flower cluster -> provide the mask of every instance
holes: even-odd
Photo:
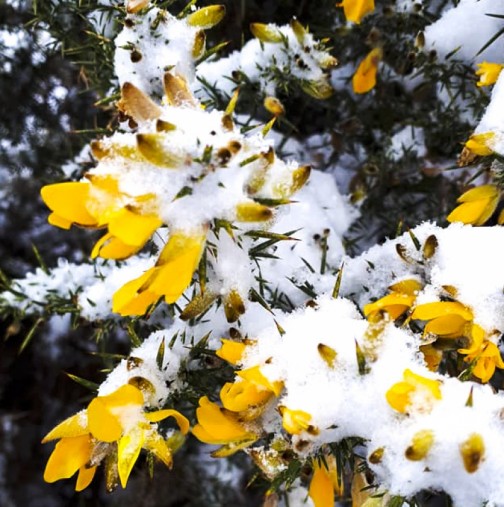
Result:
[[[42,197],[52,212],[48,221],[54,225],[68,229],[71,224],[93,228],[107,227],[108,231],[95,245],[92,255],[110,259],[124,259],[138,252],[161,226],[167,226],[169,230],[161,232],[167,239],[154,266],[115,292],[112,310],[122,315],[142,315],[162,297],[168,303],[174,303],[190,283],[203,253],[208,230],[214,230],[218,223],[234,224],[265,223],[272,219],[275,206],[288,203],[290,196],[304,185],[310,174],[309,166],[288,165],[276,158],[274,151],[261,132],[246,137],[233,125],[232,114],[237,94],[224,113],[206,112],[200,108],[183,77],[168,73],[164,75],[165,106],[157,104],[130,82],[123,85],[119,109],[137,125],[131,133],[117,133],[108,138],[93,142],[91,148],[99,164],[86,174],[83,181],[54,184],[42,188]]]
[[[94,278],[87,271],[72,286],[86,295],[93,278],[94,292],[107,293],[94,317],[150,317],[163,301],[171,307],[144,324],[150,335],[142,342],[134,328],[142,319],[128,319],[128,331],[137,346],[111,372],[87,407],[59,424],[43,438],[43,443],[57,440],[43,477],[48,483],[77,476],[76,490],[81,491],[91,483],[99,465],[104,465],[107,489],[126,486],[142,449],[171,468],[173,455],[189,434],[212,448],[211,457],[224,459],[240,451],[249,456],[276,490],[297,484],[315,507],[329,507],[350,491],[355,505],[382,506],[395,494],[407,499],[424,490],[445,490],[459,505],[502,504],[504,481],[502,420],[504,393],[494,390],[504,363],[499,345],[504,328],[504,274],[486,267],[499,265],[504,239],[504,228],[481,227],[497,214],[502,194],[498,182],[478,184],[461,195],[445,229],[427,222],[354,258],[344,257],[342,236],[347,225],[335,226],[335,215],[349,208],[337,195],[330,176],[311,170],[309,165],[280,159],[268,134],[286,111],[276,94],[280,82],[285,93],[293,83],[313,98],[328,99],[334,92],[330,73],[338,61],[296,18],[287,27],[253,22],[249,29],[255,38],[224,59],[208,60],[205,31],[223,20],[225,9],[221,4],[195,9],[192,2],[176,17],[144,0],[126,2],[124,27],[116,39],[115,63],[119,82],[116,130],[88,146],[95,164],[78,180],[43,186],[41,196],[50,211],[49,224],[68,230],[73,226],[104,231],[91,250],[91,258],[107,260]],[[479,88],[495,84],[489,116],[465,144],[466,158],[499,156],[504,129],[490,128],[504,85],[502,65],[482,62],[477,73]],[[378,70],[387,53],[380,41],[368,38],[370,49],[351,76],[353,95],[366,94],[376,87]],[[271,119],[265,126],[234,114],[240,97],[240,85],[253,85]],[[344,0],[339,4],[350,28],[375,10],[374,0]],[[214,86],[228,100],[224,110],[214,109],[208,95]],[[171,417],[179,429],[163,427]],[[499,212],[497,223],[504,224],[504,212]],[[196,389],[190,381],[201,375]]]
[[[169,417],[174,417],[183,436],[189,431],[189,421],[176,410],[168,409],[146,412],[144,396],[141,390],[129,383],[107,395],[94,397],[86,409],[68,418],[58,425],[43,438],[43,443],[59,439],[48,461],[44,474],[44,480],[51,482],[72,477],[78,471],[75,490],[80,491],[86,488],[91,482],[99,465],[105,461],[107,489],[111,492],[119,482],[125,489],[132,469],[142,449],[149,451],[168,467],[172,467],[172,455],[181,442],[178,438],[165,439],[157,429],[157,423]]]

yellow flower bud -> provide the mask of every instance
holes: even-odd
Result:
[[[187,17],[187,21],[190,26],[195,26],[200,27],[203,29],[207,29],[211,28],[219,23],[224,17],[226,13],[226,9],[224,5],[212,5],[200,9],[191,14]]]
[[[464,467],[468,473],[475,473],[484,457],[485,449],[483,438],[477,433],[473,433],[460,445],[459,449],[463,460]]]
[[[278,43],[282,42],[283,38],[281,33],[275,26],[270,24],[256,23],[250,23],[250,29],[253,35],[262,42],[269,43]]]
[[[266,96],[263,103],[266,110],[275,116],[280,116],[285,113],[285,109],[283,105],[280,100],[275,97],[271,96]]]
[[[434,434],[432,430],[421,430],[416,433],[413,437],[411,445],[406,449],[405,454],[406,458],[412,461],[418,461],[424,459],[428,453],[432,446],[434,442]]]

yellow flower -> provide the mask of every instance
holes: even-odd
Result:
[[[504,67],[504,65],[496,63],[492,63],[484,61],[484,62],[477,64],[478,70],[474,73],[479,76],[479,80],[477,83],[478,87],[488,86],[494,84],[497,80],[501,71]]]
[[[279,406],[279,410],[282,416],[282,424],[284,429],[289,433],[293,435],[298,435],[305,431],[314,435],[318,434],[318,429],[310,423],[312,416],[308,413],[302,410],[293,410],[283,406]]]
[[[139,251],[145,244],[157,228],[161,226],[162,222],[156,213],[153,203],[154,195],[131,196],[120,191],[118,181],[110,176],[102,177],[87,175],[89,181],[59,183],[45,186],[41,190],[42,199],[52,212],[48,219],[49,223],[58,227],[69,229],[71,225],[94,228],[108,227],[108,233],[97,242],[92,252],[92,257],[99,256],[110,259],[124,259]]]
[[[410,446],[406,449],[405,454],[406,458],[412,461],[419,461],[425,458],[429,452],[431,448],[434,443],[434,432],[431,430],[420,430],[413,435],[412,441]]]
[[[484,224],[493,214],[497,206],[500,196],[499,189],[494,185],[483,185],[469,190],[460,196],[457,200],[461,204],[450,213],[446,219],[450,222],[461,222],[478,226]]]
[[[262,373],[259,365],[237,372],[237,375],[244,379],[254,383],[255,384],[262,387],[267,390],[271,391],[275,396],[279,396],[283,388],[283,382],[279,381],[271,381],[266,377]]]
[[[464,467],[468,473],[474,473],[478,469],[480,462],[484,459],[485,449],[484,441],[481,435],[477,433],[473,433],[459,446],[460,453],[463,461]]]
[[[316,459],[313,460],[313,474],[309,488],[309,495],[313,502],[315,507],[334,507],[335,495],[340,496],[343,494],[343,482],[338,483],[338,477],[337,464],[334,455],[323,456],[325,463]]]
[[[255,415],[257,414],[256,409],[263,407],[273,396],[273,392],[247,380],[243,380],[232,383],[225,383],[220,392],[220,397],[224,407],[228,410],[235,412],[244,412],[252,409]]]
[[[387,391],[386,396],[387,401],[392,408],[402,413],[406,413],[412,404],[420,403],[421,408],[425,406],[429,407],[433,401],[441,399],[440,385],[439,381],[426,378],[414,373],[410,369],[406,369],[403,374],[403,381],[396,383]]]
[[[492,378],[496,367],[504,370],[504,364],[499,349],[496,344],[486,339],[486,332],[478,325],[473,323],[470,336],[471,340],[469,348],[457,349],[460,354],[466,354],[465,362],[475,362],[472,372],[473,375],[478,378],[484,383],[488,382]]]
[[[459,302],[444,301],[442,302],[435,302],[418,305],[414,310],[410,318],[414,319],[430,321],[425,325],[424,334],[430,333],[435,334],[443,338],[456,338],[465,335],[469,325],[473,319],[473,314],[471,309]]]
[[[193,435],[204,443],[224,446],[212,454],[214,457],[225,457],[254,443],[259,437],[256,433],[246,428],[239,420],[238,414],[232,412],[223,408],[212,402],[205,396],[199,399],[199,407],[196,411],[198,422],[192,430]]]
[[[240,362],[246,347],[246,343],[242,342],[238,342],[230,340],[225,339],[221,339],[222,345],[220,349],[216,351],[216,355],[222,359],[233,365],[236,365]]]
[[[128,282],[113,295],[113,311],[123,316],[132,315],[143,315],[151,305],[163,297],[168,304],[176,301],[191,282],[192,276],[200,260],[205,243],[206,231],[200,231],[189,235],[184,232],[176,231],[171,234],[167,243],[161,252],[156,265],[137,278]]]
[[[421,289],[421,285],[416,279],[403,280],[389,287],[393,292],[372,303],[365,305],[363,309],[365,317],[372,322],[374,322],[381,317],[384,312],[388,314],[392,320],[395,320],[410,308],[413,304],[416,298],[416,293]]]
[[[470,151],[476,155],[483,156],[488,156],[493,153],[493,149],[495,138],[495,133],[491,131],[487,132],[481,133],[471,135],[469,139],[465,144],[465,148],[466,148]]]
[[[51,482],[70,477],[79,471],[75,490],[79,491],[87,487],[93,479],[96,467],[106,455],[113,454],[117,448],[117,467],[121,485],[125,488],[130,474],[142,448],[151,452],[170,468],[172,464],[172,450],[166,441],[158,432],[154,424],[168,417],[174,417],[183,434],[189,431],[189,422],[183,415],[174,410],[161,410],[153,412],[143,411],[144,399],[142,392],[134,386],[128,384],[121,387],[109,395],[95,397],[86,409],[63,421],[44,437],[43,443],[56,439],[60,439],[48,460],[44,474],[44,481]]]
[[[363,17],[367,14],[373,11],[375,7],[374,0],[344,0],[335,6],[339,7],[343,7],[346,20],[351,21],[351,22],[360,23]]]
[[[375,87],[378,65],[382,58],[383,54],[381,48],[373,48],[360,63],[356,71],[353,76],[352,81],[353,91],[357,94],[363,94],[368,92]]]

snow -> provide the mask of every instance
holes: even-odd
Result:
[[[215,61],[202,62],[196,69],[197,77],[204,80],[221,92],[231,95],[236,85],[231,78],[238,72],[245,74],[251,83],[257,83],[264,95],[276,96],[276,86],[274,76],[280,70],[286,75],[290,75],[300,80],[315,82],[326,81],[326,75],[323,70],[330,56],[326,51],[318,49],[317,42],[310,33],[305,33],[302,44],[290,26],[281,26],[271,24],[267,26],[283,36],[283,41],[277,43],[263,42],[255,38],[248,41],[240,51],[235,51],[228,56]],[[205,93],[202,88],[201,93]]]
[[[125,261],[71,264],[62,259],[48,273],[41,268],[12,283],[11,290],[1,294],[1,304],[28,314],[44,314],[48,301],[70,300],[87,320],[119,319],[110,313],[113,292],[154,265],[158,253],[172,232],[207,229],[207,292],[224,299],[234,291],[243,299],[246,312],[234,323],[227,322],[221,304],[212,304],[201,319],[185,322],[176,315],[196,293],[191,285],[174,305],[171,317],[161,306],[148,321],[157,329],[116,366],[99,388],[99,395],[108,395],[126,383],[144,382],[145,405],[150,408],[167,406],[173,396],[187,388],[182,371],[196,371],[203,366],[191,357],[192,346],[205,338],[208,355],[219,348],[223,337],[247,336],[246,349],[236,370],[257,367],[268,380],[283,382],[283,390],[251,424],[285,440],[279,407],[306,411],[315,430],[289,436],[293,451],[308,461],[324,446],[352,436],[362,439],[364,456],[383,448],[383,460],[369,464],[387,494],[409,497],[424,489],[445,490],[457,506],[504,505],[503,421],[504,395],[488,386],[429,370],[421,348],[435,338],[423,336],[421,326],[398,325],[388,318],[371,324],[363,316],[365,305],[388,294],[391,284],[412,278],[421,283],[413,305],[446,300],[447,294],[469,308],[476,323],[493,344],[504,331],[504,271],[500,269],[504,242],[504,228],[451,225],[444,228],[428,221],[353,258],[345,255],[344,236],[359,213],[339,191],[332,175],[313,170],[305,186],[291,193],[292,174],[305,168],[307,153],[327,157],[330,138],[319,134],[286,145],[296,158],[282,160],[273,150],[280,136],[265,137],[259,128],[244,134],[238,126],[223,122],[223,112],[188,104],[171,104],[163,95],[163,74],[167,70],[184,77],[193,92],[206,97],[196,78],[203,79],[231,96],[236,84],[227,78],[238,70],[259,86],[262,94],[275,95],[274,67],[299,80],[318,82],[328,79],[325,70],[328,55],[308,32],[301,42],[291,26],[269,26],[284,38],[278,44],[251,39],[239,52],[194,66],[193,47],[198,28],[155,8],[131,17],[115,40],[115,70],[120,84],[131,83],[158,103],[160,119],[176,126],[171,132],[158,132],[155,119],[138,119],[137,131],[124,124],[101,144],[112,153],[99,158],[83,181],[112,176],[118,183],[118,207],[135,206],[143,195],[154,196],[147,210],[158,215],[163,224],[152,238],[153,248]],[[500,27],[500,20],[486,14],[498,10],[494,1],[462,0],[426,29],[426,50],[434,48],[442,58],[461,45],[455,56],[471,63],[482,46]],[[386,393],[403,379],[405,369],[439,384],[440,400],[421,389],[413,394],[406,414],[396,411],[387,400]],[[475,132],[495,132],[494,151],[504,154],[504,73],[494,87],[491,102]],[[396,162],[407,154],[426,157],[424,129],[409,124],[401,126],[390,139],[387,156]],[[262,222],[238,221],[237,205],[254,200],[280,200],[272,218]],[[158,136],[162,153],[172,156],[173,166],[137,155],[138,134]],[[431,430],[435,442],[423,458],[415,462],[404,454],[419,431]],[[460,450],[475,433],[484,441],[484,450],[475,470],[467,470]],[[51,319],[46,342],[51,350],[68,327],[68,316]],[[311,505],[305,486],[296,480],[289,494],[289,505]],[[67,176],[78,174],[91,153],[88,148],[64,168]],[[497,40],[478,58],[501,61],[504,41]],[[276,234],[290,237],[265,249],[266,256],[253,255],[261,243]],[[66,95],[66,90],[55,81],[50,99],[53,110]],[[331,75],[331,81],[339,90],[351,72],[347,66]],[[23,43],[21,36],[1,34],[3,44],[10,47]],[[412,1],[402,0],[395,7],[403,13],[417,8]],[[269,310],[249,296],[260,293],[274,307]],[[354,159],[344,159],[335,170],[359,163],[360,154]],[[103,189],[91,187],[91,195],[100,206]],[[432,237],[436,246],[429,256],[421,248]],[[239,475],[232,468],[225,481],[235,484]],[[342,280],[338,295],[332,294],[339,272]],[[228,221],[231,226],[218,228],[215,224]],[[139,420],[139,407],[131,420]]]
[[[502,22],[499,18],[490,16],[487,14],[504,14],[502,3],[491,0],[461,0],[457,6],[445,11],[440,19],[427,27],[425,31],[426,50],[435,49],[442,58],[446,57],[450,53],[457,50],[455,57],[472,63],[477,56],[480,61],[485,60],[495,62],[501,62],[504,51],[504,39],[500,37],[480,53],[485,44],[502,28]]]

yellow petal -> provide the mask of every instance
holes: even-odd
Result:
[[[403,375],[405,381],[412,385],[416,388],[422,388],[426,390],[436,399],[441,399],[440,382],[437,380],[427,378],[417,374],[406,368]]]
[[[414,386],[406,382],[398,382],[391,387],[386,393],[386,399],[390,406],[395,410],[401,413],[406,413],[407,408],[410,404],[410,395],[414,390]]]
[[[447,220],[452,223],[455,222],[461,222],[465,224],[476,224],[479,220],[487,205],[486,201],[476,201],[472,202],[464,203],[457,207],[447,216]]]
[[[390,315],[392,319],[396,319],[411,307],[416,297],[405,294],[397,293],[392,293],[377,300],[364,306],[363,311],[365,316],[373,315],[380,311],[386,311]]]
[[[125,208],[120,214],[116,215],[114,219],[109,222],[109,232],[127,245],[135,246],[141,248],[151,236],[162,224],[162,220],[156,215],[141,215],[133,212]]]
[[[136,461],[137,460],[145,440],[145,432],[141,427],[136,426],[119,440],[118,445],[118,469],[120,481],[123,488],[126,488],[127,483],[129,476]]]
[[[237,375],[242,378],[266,389],[272,392],[277,396],[279,396],[283,388],[283,382],[279,381],[271,381],[266,377],[262,373],[259,365],[237,372]]]
[[[188,433],[190,424],[187,418],[177,411],[172,409],[166,409],[157,411],[145,413],[146,419],[151,422],[158,422],[165,419],[169,417],[174,417],[181,431],[184,435]]]
[[[199,27],[203,29],[207,29],[211,28],[220,22],[224,17],[226,13],[226,9],[224,5],[211,5],[200,9],[191,14],[187,17],[187,21],[190,26],[195,26]]]
[[[459,315],[455,314],[451,314],[436,318],[427,323],[424,329],[424,333],[430,333],[449,338],[456,338],[464,334],[467,321]]]
[[[253,383],[245,380],[232,383],[225,383],[220,392],[220,397],[224,407],[229,410],[235,412],[240,412],[245,411],[251,408],[255,408],[263,405],[271,398],[273,393],[271,391],[258,387]]]
[[[373,48],[360,63],[352,79],[353,91],[358,94],[368,93],[376,84],[376,78],[378,65],[382,57],[382,50],[379,48]]]
[[[389,285],[389,289],[396,292],[410,296],[415,296],[422,288],[422,284],[418,280],[414,279],[406,279],[395,283],[390,286]]]
[[[139,251],[141,247],[128,245],[124,243],[119,239],[115,237],[111,234],[107,233],[96,242],[91,253],[91,258],[95,258],[99,256],[105,259],[109,259],[120,260],[125,259],[133,255]]]
[[[92,481],[94,477],[96,470],[96,466],[88,468],[84,466],[79,469],[79,472],[76,483],[75,491],[79,492],[85,489]]]
[[[172,466],[172,451],[168,445],[165,439],[160,436],[158,432],[150,432],[146,438],[144,444],[144,448],[151,452],[169,468],[173,467]]]
[[[164,296],[167,303],[171,303],[175,302],[189,285],[192,279],[193,274],[199,263],[205,245],[206,235],[202,234],[187,235],[186,233],[178,232],[174,232],[160,254],[156,270],[152,275],[151,279],[146,281],[145,288],[151,292],[160,296]]]
[[[57,219],[61,224],[64,221],[73,223],[84,226],[97,226],[97,220],[87,211],[86,204],[89,199],[89,195],[90,185],[85,182],[66,182],[54,184],[44,186],[41,190],[41,196],[44,202],[58,218]]]
[[[199,424],[193,428],[192,433],[199,439],[207,443],[223,444],[237,440],[244,440],[254,435],[239,424],[239,423],[224,412],[219,406],[212,402],[206,396],[199,399],[200,406],[196,411],[197,418]]]
[[[335,497],[332,479],[328,470],[323,464],[319,464],[317,460],[314,460],[314,469],[313,476],[310,483],[309,490],[309,495],[313,502],[315,507],[333,507],[334,505]]]
[[[464,305],[458,302],[442,301],[444,302],[434,302],[417,305],[412,314],[412,319],[428,320],[447,315],[454,314],[458,315],[467,321],[471,321],[473,318],[472,310]]]
[[[292,410],[286,407],[281,407],[282,421],[283,428],[289,433],[295,435],[302,433],[304,431],[310,431],[313,427],[310,423],[312,416],[308,413],[304,411],[300,410]]]
[[[492,148],[494,143],[495,133],[491,132],[487,132],[476,134],[471,135],[469,139],[465,144],[465,147],[473,153],[477,155],[484,156],[490,156],[493,152]]]
[[[117,441],[121,436],[123,429],[120,418],[120,413],[128,406],[136,406],[141,407],[144,401],[143,396],[140,390],[130,384],[126,384],[109,395],[96,397],[92,400],[87,409],[89,429],[93,436],[99,440],[106,442],[110,442]]]
[[[165,168],[175,168],[179,166],[183,160],[181,156],[175,152],[173,147],[167,142],[167,137],[170,133],[158,132],[156,133],[151,133],[137,134],[136,138],[138,150],[146,160],[155,165]]]
[[[495,185],[484,185],[469,190],[459,197],[458,202],[463,203],[452,211],[447,218],[448,221],[453,222],[459,221],[466,224],[481,225],[485,223],[493,214],[497,206],[499,199],[499,191]]]
[[[481,200],[488,199],[492,200],[498,197],[499,193],[498,188],[494,185],[482,185],[471,189],[462,194],[457,200],[457,202],[469,202]]]
[[[211,453],[211,457],[220,458],[227,457],[232,455],[238,451],[250,446],[257,440],[257,436],[252,435],[252,437],[237,441],[230,442],[224,445],[217,450]]]
[[[144,398],[142,392],[136,387],[130,384],[125,384],[110,394],[108,395],[98,397],[109,409],[126,406],[127,405],[136,405],[141,406],[144,402]]]
[[[470,337],[471,341],[469,348],[464,348],[458,349],[458,352],[462,354],[478,354],[483,344],[486,334],[483,328],[477,324],[473,323],[471,327]]]
[[[484,62],[477,64],[478,70],[474,73],[478,76],[480,76],[479,80],[477,83],[477,87],[488,86],[494,84],[497,80],[501,72],[504,67],[502,64],[494,63],[484,61]]]
[[[367,14],[373,11],[375,7],[374,0],[343,0],[340,4],[336,4],[343,7],[346,20],[356,23],[360,23],[363,17]]]
[[[79,436],[63,438],[58,442],[47,463],[44,474],[44,481],[51,483],[61,479],[69,478],[72,476],[89,461],[91,452],[91,440],[89,434]]]
[[[54,212],[49,215],[48,219],[48,223],[51,225],[68,230],[71,226],[72,225],[72,221],[66,219],[59,216],[55,213]]]
[[[324,344],[320,343],[317,347],[319,354],[329,367],[330,368],[334,368],[336,359],[337,357],[337,353],[335,349]]]
[[[87,409],[89,422],[89,430],[95,438],[104,442],[112,442],[120,439],[123,429],[118,418],[111,413],[104,402],[98,397],[92,400]]]
[[[415,373],[408,369],[403,372],[403,381],[394,384],[386,393],[386,397],[387,401],[392,408],[402,413],[406,413],[409,405],[411,404],[411,398],[413,394],[418,391],[425,396],[428,400],[441,399],[440,385],[439,381],[423,377]]]
[[[471,373],[476,377],[480,379],[482,383],[487,383],[492,377],[495,371],[495,367],[496,367],[495,363],[492,359],[488,358],[480,357],[477,361]]]
[[[87,418],[86,411],[83,410],[63,421],[54,428],[43,438],[42,443],[45,443],[49,441],[66,437],[76,437],[90,433],[87,427]]]
[[[216,351],[216,355],[222,359],[233,365],[236,365],[240,362],[246,347],[246,344],[241,342],[237,342],[230,340],[225,339],[221,339],[222,345],[220,349]]]
[[[127,283],[115,292],[112,299],[113,304],[112,308],[113,312],[118,313],[123,316],[134,315],[143,315],[147,310],[149,306],[153,304],[159,299],[159,295],[147,290],[140,292],[139,291],[152,276],[156,268],[151,268],[139,277]]]

